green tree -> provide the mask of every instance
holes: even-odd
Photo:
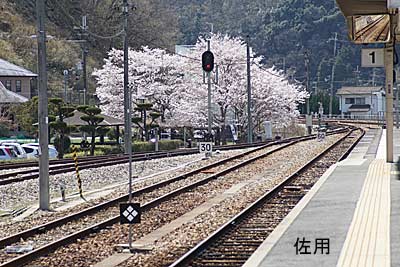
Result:
[[[135,116],[132,118],[132,122],[140,128],[142,133],[142,141],[148,141],[149,139],[149,130],[154,128],[158,128],[159,126],[156,121],[157,119],[161,117],[161,113],[158,112],[152,109],[154,104],[150,103],[136,103],[136,105],[135,110],[141,113],[141,116]]]
[[[70,146],[70,139],[68,135],[76,127],[72,126],[68,126],[64,121],[64,119],[68,118],[73,116],[75,108],[71,106],[65,105],[64,101],[60,98],[50,98],[49,100],[50,106],[49,110],[50,110],[52,114],[49,114],[49,121],[50,121],[49,125],[55,136],[54,144],[58,152],[58,158],[62,159],[64,155],[68,150]]]
[[[37,122],[38,124],[38,97],[34,97],[27,102],[26,102],[19,105],[16,105],[11,108],[11,113],[15,115],[14,116],[16,123],[20,128],[20,129],[24,131],[30,136],[38,137],[37,136],[38,132],[38,128],[36,124]]]
[[[104,128],[106,127],[100,126],[100,124],[104,119],[105,118],[100,115],[101,113],[101,109],[93,106],[80,106],[76,109],[81,112],[85,114],[86,115],[81,116],[81,119],[87,123],[87,125],[82,126],[81,125],[80,130],[87,133],[91,136],[91,140],[90,155],[92,156],[94,155],[95,147],[95,142],[96,136],[100,135],[104,132]]]

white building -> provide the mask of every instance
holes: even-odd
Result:
[[[338,90],[337,94],[339,98],[339,108],[343,117],[358,118],[362,119],[383,117],[385,109],[385,92],[383,87],[343,87]]]

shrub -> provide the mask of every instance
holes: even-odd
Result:
[[[10,133],[8,127],[6,125],[0,124],[0,137],[10,137]]]
[[[70,152],[71,140],[68,136],[64,136],[63,138],[63,142],[60,141],[60,137],[58,134],[54,139],[54,145],[58,152],[59,151],[60,153],[61,149],[61,145],[63,146],[63,150],[64,154]]]
[[[161,140],[163,141],[159,141],[159,150],[164,151],[174,150],[179,148],[179,147],[183,145],[183,142],[180,140]],[[149,142],[135,142],[133,145],[133,151],[136,152],[150,152],[155,151],[155,143]]]
[[[115,154],[121,154],[125,151],[123,151],[123,147],[119,146],[100,146],[96,149],[101,150],[104,155]]]

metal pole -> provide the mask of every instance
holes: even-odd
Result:
[[[83,105],[87,105],[87,88],[88,90],[87,81],[87,58],[88,50],[86,46],[87,44],[87,37],[88,35],[87,30],[88,30],[87,23],[87,16],[85,15],[86,16],[82,16],[81,27],[80,26],[81,32],[81,39],[83,40],[81,48],[82,48],[82,54],[83,82]]]
[[[334,86],[334,80],[336,64],[336,52],[338,36],[338,33],[335,33],[335,38],[333,39],[334,43],[334,51],[332,68],[331,79],[330,90],[329,109],[329,118],[333,117],[332,116],[333,110],[333,104]]]
[[[87,51],[85,46],[84,44],[83,53],[83,87],[83,105],[86,105],[87,103]]]
[[[64,100],[66,104],[68,102],[67,97],[67,82],[68,70],[64,70],[63,75],[64,73]]]
[[[155,128],[155,151],[158,152],[159,150],[159,143],[158,132],[158,128]]]
[[[393,162],[393,66],[394,52],[393,47],[393,43],[389,44],[386,44],[385,53],[386,80],[386,140],[387,152],[386,157],[387,162]]]
[[[133,90],[129,89],[129,107],[127,121],[128,119],[128,138],[127,143],[129,147],[128,148],[129,162],[128,167],[129,171],[129,203],[133,202],[132,201],[132,151],[132,115],[131,111],[132,109],[132,91]],[[133,238],[132,230],[132,226],[130,223],[129,228],[129,248],[131,251],[132,247],[132,236]]]
[[[129,64],[128,57],[128,40],[127,36],[128,18],[129,13],[128,12],[129,8],[128,1],[124,0],[123,3],[124,25],[124,35],[123,33],[124,41],[124,99],[125,131],[125,153],[127,152],[129,156],[128,172],[129,186],[128,193],[129,191],[129,203],[133,202],[132,201],[132,112],[132,90],[128,87],[129,82],[128,69]],[[129,225],[129,234],[128,236],[129,250],[133,249],[132,248],[132,240],[133,236],[132,231],[132,225]]]
[[[372,86],[375,86],[375,68],[373,68],[373,72],[372,81]]]
[[[208,133],[211,138],[212,126],[212,115],[211,98],[211,72],[208,72],[207,75],[208,93]],[[210,40],[208,40],[207,43],[207,50],[210,51]]]
[[[184,125],[183,129],[184,139],[184,148],[186,148],[186,138],[187,140],[186,133],[186,128]]]
[[[124,0],[123,3],[124,22],[123,27],[124,31],[123,36],[124,61],[124,86],[123,84],[124,92],[124,116],[125,120],[124,125],[125,130],[124,135],[124,145],[125,153],[129,153],[129,144],[128,123],[129,125],[128,118],[128,111],[130,106],[129,101],[130,95],[129,97],[128,80],[128,40],[127,36],[128,18],[128,4],[127,0]]]
[[[252,98],[251,93],[251,78],[250,59],[250,47],[249,43],[250,41],[250,37],[251,36],[247,35],[247,61],[247,106],[248,134],[248,143],[252,143],[253,141],[252,121],[252,115],[251,110],[252,106],[251,101]]]
[[[399,89],[400,83],[396,76],[396,98],[395,104],[396,118],[396,128],[399,129],[399,124],[400,120],[399,115]],[[397,76],[400,70],[400,69],[398,66],[396,69],[396,75]]]
[[[39,132],[39,146],[40,150],[39,155],[39,208],[42,210],[49,210],[50,206],[49,185],[49,169],[48,140],[48,107],[47,84],[46,54],[46,43],[45,20],[45,0],[37,0],[36,3],[37,12],[38,48],[38,69],[39,73],[38,82],[38,93],[39,97],[38,110]]]
[[[306,109],[307,117],[309,117],[311,116],[310,107],[310,103],[311,93],[309,87],[309,56],[307,52],[305,52],[305,59],[306,77],[306,82],[305,87],[306,85],[306,90],[310,95],[306,100]],[[312,131],[312,126],[308,125],[307,124],[307,129],[308,135],[311,135]],[[312,123],[312,119],[311,117],[311,121]],[[306,120],[307,122],[307,119]]]

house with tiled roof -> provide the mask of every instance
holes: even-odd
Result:
[[[376,117],[383,117],[385,109],[385,91],[383,87],[363,87],[359,86],[357,87],[344,87],[340,88],[337,92],[337,96],[339,97],[339,108],[343,117],[361,118]]]
[[[28,101],[28,99],[16,93],[6,89],[2,83],[0,81],[0,106],[4,105],[15,104],[23,103]]]
[[[7,90],[11,91],[29,99],[35,95],[34,91],[36,80],[37,74],[34,73],[26,69],[11,63],[5,60],[0,59],[0,80]]]

